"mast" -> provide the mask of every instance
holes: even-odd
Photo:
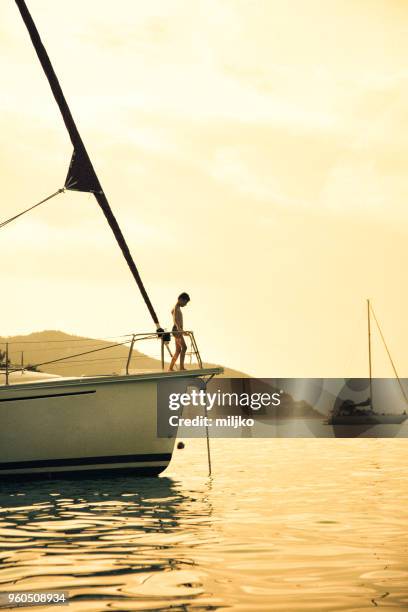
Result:
[[[374,410],[373,404],[372,381],[372,367],[371,344],[371,324],[370,301],[371,300],[367,299],[367,312],[368,334],[368,351],[369,373],[369,381],[370,397],[370,401],[371,409]]]
[[[104,214],[135,280],[158,331],[162,331],[155,311],[141,278],[122,232],[105,195],[73,118],[50,60],[37,29],[24,0],[15,0],[29,34],[39,60],[41,64],[61,113],[74,148],[71,162],[65,184],[65,189],[84,191],[93,193]]]

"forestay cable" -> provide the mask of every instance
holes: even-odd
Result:
[[[62,188],[47,197],[39,202],[8,219],[0,223],[0,229],[4,227],[10,223],[15,220],[34,209],[44,203],[48,201],[61,193],[63,193],[66,189]]]

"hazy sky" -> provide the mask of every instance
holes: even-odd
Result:
[[[188,291],[193,299],[185,311],[186,326],[194,329],[205,359],[264,376],[366,375],[365,297],[371,297],[398,366],[407,376],[408,294],[405,279],[408,213],[408,69],[407,4],[401,0],[148,0],[27,0],[107,195],[126,236],[163,325],[171,326],[170,310],[179,291]],[[79,334],[101,336],[152,329],[149,315],[100,210],[91,195],[67,193],[1,231],[2,273],[2,335],[56,328]],[[14,1],[0,0],[0,153],[3,219],[63,186],[71,154],[70,141]],[[374,342],[374,374],[389,374],[384,351]]]

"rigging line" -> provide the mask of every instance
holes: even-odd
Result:
[[[40,363],[32,364],[32,367],[39,367],[44,365],[48,365],[53,363],[60,362],[73,357],[78,357],[80,356],[89,354],[116,347],[125,345],[128,342],[124,342],[122,343],[112,344],[112,345],[100,348],[95,349],[90,351],[79,353],[72,355],[68,355],[64,357],[44,362]]]
[[[123,355],[118,357],[108,357],[91,359],[71,360],[65,361],[63,365],[70,364],[75,364],[90,363],[106,361],[110,362],[115,360],[122,361],[127,357]],[[131,362],[138,360],[146,359],[146,358],[155,360],[155,358],[142,355],[138,356],[131,357]],[[31,368],[26,367],[23,368],[19,367],[12,371],[21,371],[21,369],[28,370]],[[69,357],[65,358],[69,360]]]
[[[44,203],[53,198],[61,193],[64,193],[65,189],[66,188],[61,188],[55,192],[39,202],[8,219],[0,223],[0,229],[15,220],[34,209]]]
[[[408,405],[408,398],[405,391],[398,374],[393,360],[386,342],[382,331],[374,311],[372,306],[370,302],[370,309],[373,315],[376,324],[379,331],[380,335],[388,356],[395,375],[401,390],[403,397]]]
[[[68,364],[74,364],[89,363],[105,361],[113,361],[117,360],[122,361],[124,360],[126,356],[121,355],[123,356],[115,357],[107,357],[101,358],[87,359],[67,361],[64,362],[64,365]],[[132,356],[131,361],[139,360],[147,358],[141,354],[140,356],[133,357]],[[153,359],[155,358],[150,358]]]
[[[77,345],[78,349],[82,350],[88,348],[105,348],[99,346],[98,342],[94,342],[92,343],[86,344],[82,346]],[[66,350],[71,347],[58,347],[50,346],[52,347],[41,348],[41,353],[46,352],[59,350]],[[22,351],[20,348],[14,348],[13,343],[8,343],[9,347],[13,347],[9,354],[17,354],[19,355]],[[34,347],[23,350],[25,351],[22,352],[29,354],[37,349]],[[156,338],[156,335],[155,335],[145,339]],[[124,344],[130,344],[130,341],[125,341]],[[3,343],[0,343],[0,347]]]
[[[20,345],[31,344],[38,344],[59,343],[93,341],[94,341],[94,344],[101,341],[119,339],[119,338],[132,337],[133,334],[125,334],[118,336],[114,336],[99,338],[85,338],[87,337],[77,339],[75,338],[70,338],[63,340],[44,340],[32,341],[18,340],[14,342],[7,342],[10,346],[14,344]],[[1,338],[0,345],[6,344],[5,338]],[[48,350],[47,348],[43,350]]]

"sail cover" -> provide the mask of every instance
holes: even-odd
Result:
[[[99,182],[92,167],[90,167],[86,156],[81,149],[74,149],[65,183],[65,188],[71,190],[95,193],[101,193],[101,188]]]

